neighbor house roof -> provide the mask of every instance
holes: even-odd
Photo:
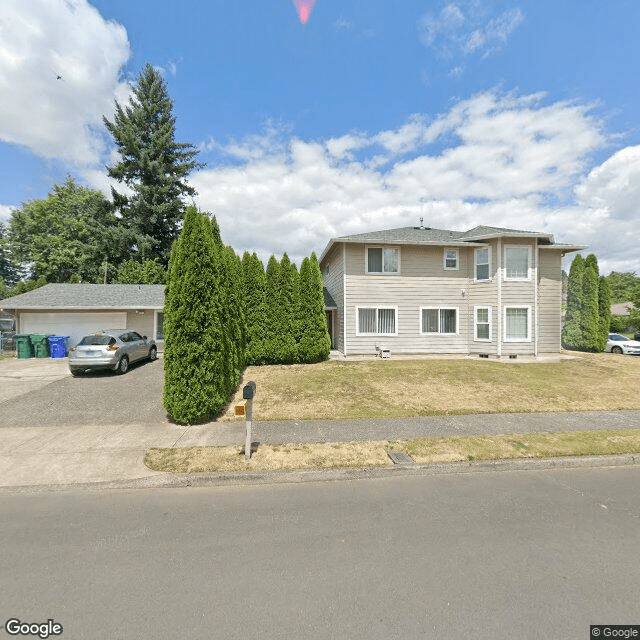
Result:
[[[322,261],[335,243],[359,243],[406,244],[460,246],[483,246],[489,239],[503,237],[537,238],[541,248],[553,248],[560,249],[566,252],[584,249],[585,245],[568,245],[556,244],[552,234],[488,226],[477,226],[465,232],[437,229],[422,226],[418,227],[407,227],[369,232],[333,238],[329,242],[322,253],[319,261]]]
[[[90,284],[49,284],[19,295],[0,300],[0,309],[14,310],[31,309],[162,309],[164,305],[164,285]]]
[[[611,305],[611,314],[613,315],[626,316],[630,316],[630,311],[635,309],[633,302],[627,302],[619,303]]]

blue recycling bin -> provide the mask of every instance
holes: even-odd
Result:
[[[48,339],[50,348],[51,358],[63,358],[67,356],[67,347],[66,342],[69,338],[69,336],[49,336]]]

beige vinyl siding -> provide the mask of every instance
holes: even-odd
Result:
[[[453,246],[448,247],[459,251],[459,268],[455,270],[444,270],[444,252],[447,246],[426,246],[412,245],[352,244],[346,243],[346,274],[351,275],[366,275],[372,278],[386,276],[391,274],[366,274],[365,270],[366,262],[366,253],[367,247],[380,247],[384,246],[398,248],[400,253],[399,263],[400,271],[398,275],[412,277],[430,277],[454,279],[467,276],[469,269],[469,256],[473,261],[473,253],[470,248]]]
[[[336,303],[337,311],[334,317],[335,323],[333,328],[334,334],[334,343],[337,350],[344,352],[344,296],[343,245],[337,242],[332,248],[328,255],[324,259],[322,265],[323,283]]]
[[[375,354],[376,344],[391,349],[392,353],[458,353],[463,354],[468,353],[466,328],[468,324],[468,305],[460,290],[467,286],[467,278],[434,278],[427,280],[418,277],[396,276],[350,276],[346,278],[347,303],[346,318],[348,354]],[[397,307],[395,336],[357,335],[357,307]],[[457,308],[457,334],[421,335],[421,308]]]
[[[539,261],[540,265],[538,277],[539,287],[538,301],[539,305],[539,340],[538,349],[539,353],[559,353],[561,346],[561,319],[562,287],[561,275],[562,269],[561,263],[562,259],[560,252],[556,250],[549,250],[539,249]]]
[[[141,335],[154,339],[154,318],[155,310],[148,310],[137,311],[127,310],[127,324],[126,328],[137,332]]]

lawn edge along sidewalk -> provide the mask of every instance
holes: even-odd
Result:
[[[388,478],[408,476],[430,476],[448,474],[468,474],[488,472],[504,472],[533,471],[554,469],[561,470],[583,468],[604,468],[640,465],[640,454],[585,456],[533,459],[519,459],[397,465],[389,467],[375,467],[351,469],[338,468],[322,470],[305,470],[262,472],[245,472],[198,474],[182,474],[162,473],[129,480],[87,483],[0,487],[0,494],[35,494],[54,491],[96,491],[136,489],[173,488],[276,484]]]

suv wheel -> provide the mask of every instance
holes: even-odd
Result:
[[[149,353],[149,360],[152,361],[156,360],[157,356],[157,348],[154,346],[150,348]]]
[[[84,371],[83,369],[75,368],[71,368],[70,371],[72,376],[75,377],[79,377]]]
[[[126,373],[129,367],[129,360],[127,356],[125,354],[120,360],[118,364],[116,369],[117,373],[121,375]]]
[[[612,353],[618,354],[622,354],[623,352],[622,348],[618,346],[615,346],[611,348]]]

